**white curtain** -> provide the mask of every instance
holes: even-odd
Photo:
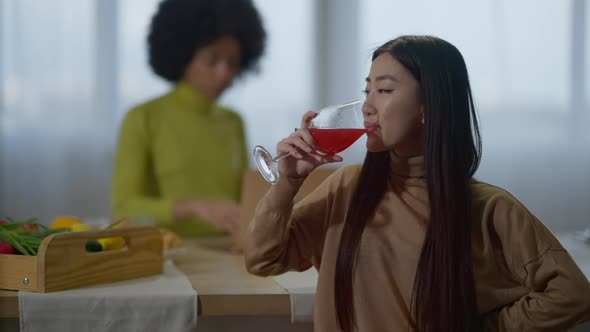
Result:
[[[93,1],[62,0],[42,1],[1,0],[1,95],[0,210],[2,214],[15,218],[44,217],[66,214],[100,215],[107,207],[106,200],[102,198],[107,189],[108,184],[105,180],[109,173],[110,136],[104,134],[111,122],[97,107],[96,67],[96,26]]]
[[[580,229],[590,224],[590,119],[588,106],[590,67],[586,59],[590,53],[589,7],[584,0],[487,0],[399,1],[383,0],[295,1],[256,0],[269,34],[267,54],[262,58],[260,75],[245,76],[222,98],[222,102],[238,110],[245,120],[250,148],[258,143],[273,149],[277,141],[296,127],[302,112],[357,97],[369,68],[371,51],[382,42],[403,34],[433,34],[449,40],[461,50],[467,63],[482,124],[484,144],[484,160],[477,177],[508,189],[517,196],[551,228],[557,230]],[[0,0],[0,214],[19,218],[37,216],[46,222],[60,213],[99,218],[108,215],[112,155],[120,119],[130,107],[167,91],[168,85],[153,75],[147,64],[145,39],[149,22],[159,0]],[[363,156],[363,139],[344,154],[346,163],[359,163]]]
[[[170,85],[153,75],[147,63],[146,36],[150,20],[160,0],[0,0],[0,215],[15,218],[37,217],[46,224],[57,215],[73,215],[89,218],[102,218],[109,215],[110,176],[116,136],[121,118],[130,107],[166,92]],[[245,118],[250,146],[261,143],[270,147],[299,120],[299,111],[319,106],[314,103],[313,38],[313,0],[283,3],[272,0],[256,0],[268,31],[268,49],[261,63],[261,74],[244,76],[221,101],[236,109]]]

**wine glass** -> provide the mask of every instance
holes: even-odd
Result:
[[[308,129],[315,142],[316,148],[318,151],[326,155],[332,155],[340,152],[346,149],[361,137],[366,131],[363,120],[362,108],[363,100],[357,100],[346,103],[327,107],[315,112],[319,115],[311,120],[310,125]],[[279,180],[278,161],[288,156],[290,153],[284,153],[274,157],[262,146],[258,145],[254,148],[254,157],[258,170],[265,180],[274,185]]]

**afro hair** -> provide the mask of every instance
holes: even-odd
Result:
[[[152,69],[157,75],[171,82],[177,82],[182,78],[186,68],[192,59],[196,51],[223,36],[234,36],[238,41],[241,49],[240,70],[239,75],[256,68],[258,62],[264,51],[266,40],[266,35],[260,15],[251,0],[163,0],[160,4],[156,13],[152,18],[148,40],[149,62]]]

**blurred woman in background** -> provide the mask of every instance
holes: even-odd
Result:
[[[244,128],[241,118],[237,113],[215,103],[221,94],[241,75],[256,68],[265,48],[266,35],[260,15],[251,0],[163,0],[153,17],[148,38],[150,66],[157,75],[173,84],[172,89],[166,94],[135,107],[126,114],[121,126],[116,153],[112,186],[112,210],[116,217],[151,219],[183,236],[194,236],[234,232],[237,226],[242,176],[248,165]]]

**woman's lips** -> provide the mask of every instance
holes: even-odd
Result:
[[[378,128],[378,125],[371,123],[365,122],[364,124],[366,132],[369,133],[370,133],[374,131]]]

